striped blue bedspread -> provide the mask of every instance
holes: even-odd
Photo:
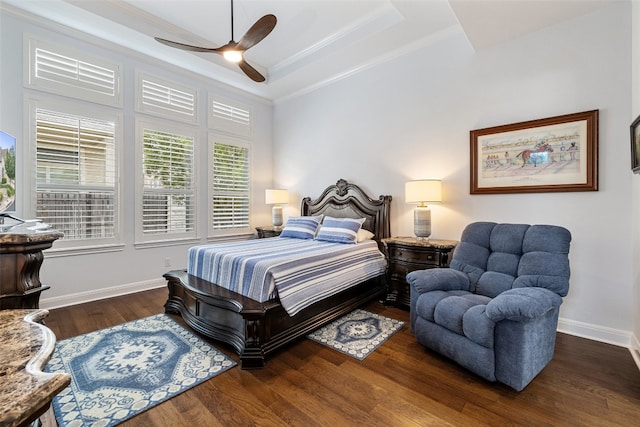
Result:
[[[315,302],[369,279],[384,274],[386,262],[375,241],[370,240],[354,244],[345,244],[290,238],[274,237],[236,242],[204,245],[192,247],[188,252],[188,273],[255,300],[262,302],[278,297],[283,308],[292,316]]]

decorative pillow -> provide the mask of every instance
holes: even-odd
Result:
[[[319,215],[320,216],[312,216],[290,217],[280,235],[280,237],[286,237],[302,239],[313,239],[320,224],[323,216]]]
[[[363,228],[362,228],[357,232],[357,236],[356,240],[358,243],[366,240],[370,240],[374,237],[374,233],[371,232]]]
[[[326,216],[324,219],[315,240],[339,243],[356,244],[357,234],[365,220],[365,218],[354,219],[350,218],[335,218]]]

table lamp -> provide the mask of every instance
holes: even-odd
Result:
[[[426,204],[429,202],[441,202],[441,180],[428,180],[418,180],[406,182],[405,187],[405,197],[407,203],[416,203],[418,204],[414,211],[414,233],[418,239],[428,239],[431,234],[431,212]]]
[[[265,204],[273,204],[272,211],[272,225],[275,227],[279,227],[283,225],[283,209],[281,205],[288,203],[288,191],[284,189],[265,189]]]

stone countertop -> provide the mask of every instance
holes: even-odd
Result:
[[[419,239],[415,237],[391,237],[389,238],[382,239],[383,242],[394,242],[407,244],[413,246],[432,248],[445,249],[453,249],[458,243],[458,241],[451,240],[433,239]]]
[[[66,374],[55,374],[42,372],[55,349],[56,337],[51,330],[39,322],[49,314],[47,310],[32,310],[19,309],[15,310],[0,310],[0,379],[0,426],[19,426],[32,421],[48,408],[53,397],[70,384],[71,378]]]
[[[27,222],[19,224],[10,227],[5,224],[0,233],[0,244],[18,244],[44,242],[51,242],[64,236],[63,232],[50,228],[45,223]]]

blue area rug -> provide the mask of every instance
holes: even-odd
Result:
[[[358,309],[317,330],[306,337],[359,360],[365,358],[394,334],[403,328],[404,322]]]
[[[159,314],[58,342],[47,368],[47,372],[68,372],[72,377],[71,384],[53,400],[52,404],[57,422],[61,426],[71,427],[90,426],[114,426],[172,397],[235,366],[235,362],[164,314]]]

